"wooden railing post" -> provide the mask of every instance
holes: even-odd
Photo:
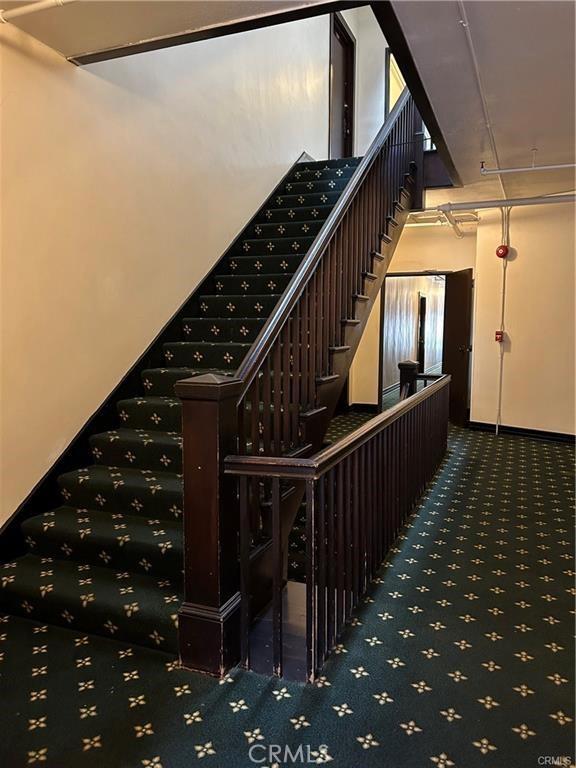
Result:
[[[417,378],[419,367],[419,362],[409,360],[398,363],[398,367],[400,372],[400,394],[401,398],[415,394],[417,390]]]
[[[239,513],[234,478],[225,477],[223,461],[226,455],[236,453],[238,432],[237,404],[242,388],[242,381],[217,374],[207,374],[178,382],[174,390],[182,402],[184,498],[184,601],[179,612],[179,644],[182,663],[187,668],[221,676],[240,659],[240,592],[238,550]]]

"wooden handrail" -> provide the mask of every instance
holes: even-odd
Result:
[[[450,375],[441,375],[436,381],[419,392],[403,400],[391,408],[362,425],[341,440],[308,458],[273,457],[259,456],[226,456],[225,461],[225,474],[240,476],[244,475],[286,478],[317,479],[368,440],[440,390],[448,386],[451,379]]]
[[[315,270],[323,254],[378,154],[392,130],[399,115],[411,96],[406,87],[350,179],[342,194],[321,228],[305,257],[290,281],[279,302],[263,327],[235,374],[235,378],[244,382],[241,398],[246,394],[254,378],[258,373],[273,345]]]

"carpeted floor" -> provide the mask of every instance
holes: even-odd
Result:
[[[186,768],[198,764],[220,768],[282,765],[267,749],[271,745],[310,748],[312,761],[344,768],[529,768],[547,764],[542,759],[570,756],[573,762],[573,604],[574,588],[573,551],[574,451],[570,445],[453,429],[445,462],[381,571],[379,582],[341,641],[317,685],[306,687],[238,672],[221,682],[178,669],[173,656],[7,615],[0,626],[0,766],[10,768],[24,766],[134,768]]]

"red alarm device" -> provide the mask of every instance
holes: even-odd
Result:
[[[495,333],[495,341],[501,343],[503,342],[504,338],[504,332],[501,330],[497,330]]]
[[[496,254],[498,258],[505,258],[508,256],[509,252],[509,248],[507,245],[501,244],[496,250]]]

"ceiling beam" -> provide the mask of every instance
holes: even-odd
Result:
[[[128,45],[75,55],[68,58],[69,61],[80,66],[162,49],[271,26],[366,5],[368,0],[326,0],[326,2],[319,2],[273,13],[243,19],[228,23],[160,38],[156,38]]]
[[[374,14],[380,25],[386,40],[413,97],[417,107],[443,161],[454,186],[462,187],[462,182],[444,138],[437,119],[416,66],[401,26],[392,4],[389,0],[377,0],[371,4]]]

